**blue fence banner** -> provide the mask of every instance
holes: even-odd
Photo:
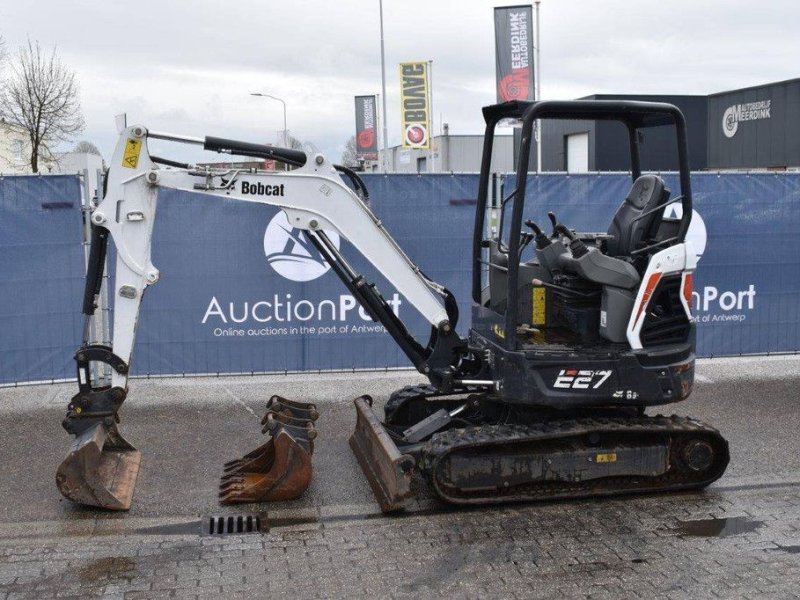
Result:
[[[81,209],[81,182],[78,176],[0,176],[0,384],[68,378],[75,378],[75,364],[72,357],[81,339],[81,303],[85,269]]]
[[[800,175],[771,173],[694,173],[692,177],[693,217],[688,236],[700,258],[694,280],[693,315],[697,325],[697,356],[709,356],[797,352],[800,347]],[[630,177],[624,174],[546,175],[529,177],[526,187],[525,216],[541,224],[549,224],[546,213],[550,209],[568,227],[581,231],[604,231],[632,185]],[[677,174],[664,174],[663,178],[674,197],[680,194]],[[516,183],[513,175],[504,181],[504,194],[508,195]],[[680,216],[680,206],[672,205],[667,208],[667,216]]]
[[[160,194],[153,243],[153,263],[161,272],[160,281],[145,295],[132,365],[133,374],[227,373],[378,368],[411,366],[381,325],[371,320],[301,232],[290,227],[282,211],[270,207],[235,201],[220,201],[189,193],[165,191]],[[476,175],[374,175],[365,177],[373,210],[406,253],[427,275],[450,289],[460,301],[462,333],[468,328],[470,308],[469,278],[471,242],[477,184]],[[349,243],[331,235],[355,270],[374,283],[415,335],[425,343],[431,327]]]
[[[379,324],[371,321],[301,232],[291,229],[281,211],[274,208],[174,191],[160,193],[153,242],[153,264],[162,271],[160,281],[145,293],[132,365],[133,375],[305,371],[407,367],[410,363]],[[689,235],[700,258],[694,283],[693,314],[698,326],[698,356],[712,356],[796,352],[800,347],[800,174],[699,174],[692,175],[694,213]],[[75,176],[0,177],[0,384],[75,377],[73,354],[81,340],[84,261],[79,178]],[[407,254],[430,277],[448,287],[458,300],[461,313],[458,329],[463,334],[469,328],[472,237],[478,175],[369,175],[364,175],[374,211]],[[605,231],[632,183],[626,174],[545,175],[529,177],[525,216],[545,225],[549,209],[567,226],[584,231]],[[418,339],[426,341],[430,326],[350,244],[331,235],[355,270],[374,283]],[[677,176],[664,174],[668,187],[678,194]],[[514,188],[513,174],[504,179],[505,196]]]

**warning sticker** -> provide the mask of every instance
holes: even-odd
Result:
[[[142,142],[135,139],[128,139],[126,145],[122,162],[122,166],[128,168],[133,169],[137,168],[141,149]]]
[[[534,326],[542,326],[546,324],[546,292],[544,287],[538,286],[534,286],[532,292],[532,322]]]
[[[613,463],[617,461],[617,453],[607,453],[605,454],[596,454],[596,463]]]

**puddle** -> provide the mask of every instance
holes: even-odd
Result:
[[[735,517],[731,518],[715,518],[685,521],[679,522],[678,526],[673,530],[681,536],[700,537],[724,537],[753,532],[762,526],[764,522],[751,519],[744,517]]]
[[[137,576],[135,560],[127,557],[108,557],[92,561],[87,565],[79,570],[77,574],[79,580],[83,583],[101,583],[120,581],[131,581]]]

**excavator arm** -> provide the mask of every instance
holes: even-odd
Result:
[[[79,392],[69,404],[63,427],[76,438],[71,451],[57,473],[57,484],[64,495],[81,503],[126,510],[130,505],[141,455],[117,431],[118,411],[127,396],[127,382],[142,298],[146,288],[159,281],[159,272],[151,259],[151,245],[160,189],[174,189],[196,193],[207,199],[232,199],[282,208],[292,228],[302,230],[372,319],[382,323],[413,364],[438,387],[445,389],[458,382],[459,364],[468,351],[466,343],[456,334],[457,306],[449,291],[425,277],[390,235],[363,199],[346,185],[337,171],[348,171],[332,164],[321,154],[308,157],[304,152],[212,137],[196,138],[152,131],[142,126],[121,127],[102,199],[91,215],[92,240],[83,307],[86,324],[83,343],[76,354]],[[147,141],[151,138],[201,145],[207,150],[282,161],[298,167],[293,171],[261,172],[243,169],[198,168],[150,156]],[[327,232],[335,232],[346,239],[380,272],[431,325],[431,335],[425,347],[414,338],[374,286],[354,270],[331,241]],[[116,248],[112,347],[90,343],[88,324],[96,308],[96,297],[100,290],[109,237]],[[111,385],[94,386],[89,365],[103,362],[111,367]],[[367,190],[355,175],[356,186],[363,193]]]

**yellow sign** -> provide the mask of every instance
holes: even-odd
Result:
[[[404,148],[426,149],[430,148],[430,104],[428,78],[428,62],[400,63],[401,97],[401,122],[402,144]]]
[[[598,454],[596,457],[596,463],[613,463],[617,461],[617,453],[608,453],[606,454]]]
[[[498,338],[505,339],[505,332],[504,328],[499,325],[495,324],[491,326],[493,332]]]
[[[137,169],[142,143],[140,140],[132,139],[128,139],[126,145],[122,162],[122,166],[128,168],[133,169]]]
[[[546,291],[544,287],[540,286],[534,286],[532,290],[532,322],[534,326],[542,326],[546,324]]]

